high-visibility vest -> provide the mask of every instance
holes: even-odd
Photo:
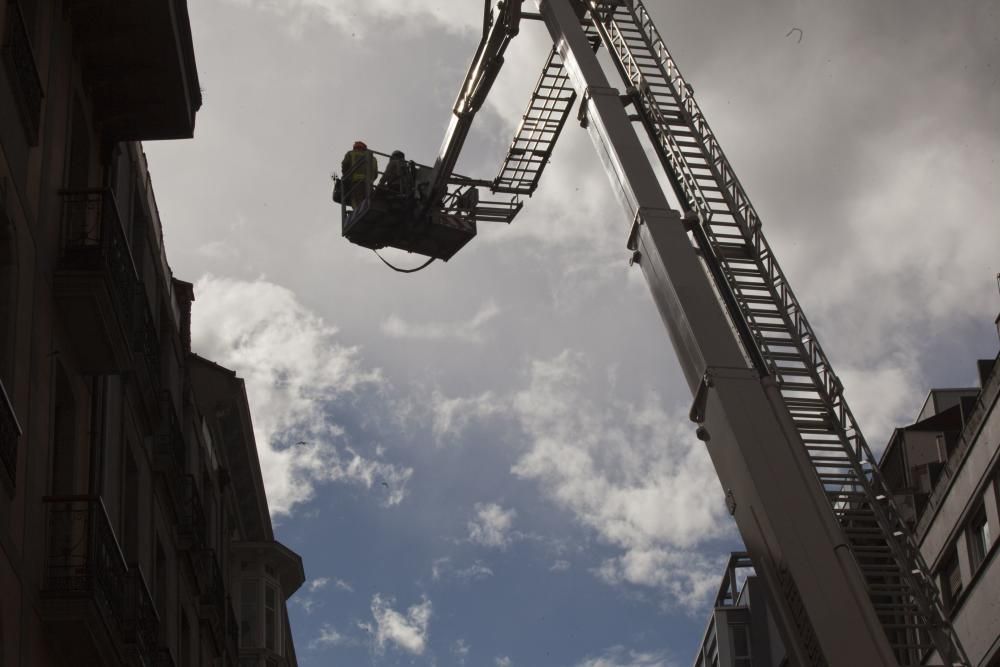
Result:
[[[343,173],[346,175],[350,172],[350,180],[357,182],[362,181],[373,182],[377,174],[377,161],[375,156],[371,151],[365,150],[351,150],[346,154],[342,164]]]

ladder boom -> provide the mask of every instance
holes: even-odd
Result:
[[[589,1],[595,23],[625,84],[634,90],[633,99],[648,135],[681,203],[700,220],[695,235],[720,293],[736,301],[737,307],[728,309],[747,349],[760,355],[777,386],[777,396],[790,416],[811,466],[811,476],[822,485],[829,513],[836,517],[857,568],[861,571],[869,599],[900,664],[920,664],[927,648],[934,648],[947,665],[968,665],[968,660],[945,617],[927,567],[881,477],[872,454],[844,398],[843,389],[763,235],[760,220],[694,98],[692,87],[684,80],[641,0],[609,2]]]

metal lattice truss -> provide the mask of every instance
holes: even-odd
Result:
[[[726,282],[715,287],[730,294],[739,306],[729,317],[742,319],[753,338],[743,344],[755,347],[766,364],[766,372],[775,378],[813,467],[863,574],[873,604],[900,664],[920,664],[930,650],[936,650],[946,665],[969,664],[945,616],[928,569],[877,468],[875,460],[844,397],[843,388],[763,234],[760,219],[693,96],[693,88],[685,81],[640,0],[589,1],[592,18],[633,98],[646,130],[683,204],[696,214],[708,246],[701,249],[721,270]]]

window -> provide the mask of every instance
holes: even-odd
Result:
[[[281,650],[281,629],[282,625],[281,600],[276,584],[266,579],[243,579],[240,591],[240,647],[245,648],[264,648],[280,656]]]
[[[240,626],[239,639],[241,648],[255,648],[259,646],[258,633],[259,622],[258,617],[259,608],[258,599],[258,581],[254,579],[246,579],[242,581],[240,593]]]
[[[734,667],[752,667],[748,627],[745,625],[730,625],[729,627],[731,638],[733,663]]]
[[[274,586],[270,584],[265,584],[264,589],[264,618],[265,640],[265,647],[271,651],[278,652],[278,631],[279,625],[277,621],[278,616],[277,603],[277,595]]]
[[[955,604],[963,589],[963,585],[959,563],[957,550],[954,546],[950,549],[950,553],[941,570],[940,577],[940,584],[943,601],[945,608],[950,612],[955,608]]]
[[[973,574],[985,558],[989,550],[991,543],[989,527],[985,507],[981,505],[978,510],[974,513],[968,529],[967,539],[969,547],[970,563]]]

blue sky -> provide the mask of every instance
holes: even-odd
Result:
[[[626,265],[625,227],[585,132],[569,125],[537,192],[512,226],[487,228],[452,260],[405,278],[339,237],[339,211],[330,201],[330,176],[354,139],[428,163],[435,157],[459,83],[478,40],[479,1],[199,0],[189,5],[205,101],[194,141],[146,143],[173,272],[196,284],[192,341],[197,351],[238,371],[247,383],[269,501],[279,538],[304,557],[308,582],[289,603],[300,665],[448,665],[606,667],[687,666],[701,637],[708,605],[729,551],[740,546],[710,464],[685,417],[691,399],[640,274]],[[848,398],[875,449],[881,447],[893,426],[913,418],[928,387],[972,385],[975,358],[995,355],[1000,198],[996,120],[1000,115],[1000,9],[987,0],[952,3],[774,0],[764,3],[678,0],[647,3],[766,225],[767,235],[845,384]],[[478,122],[459,168],[470,175],[492,178],[548,48],[544,30],[529,24],[511,47],[506,69]]]

